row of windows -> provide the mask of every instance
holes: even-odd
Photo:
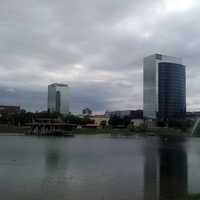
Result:
[[[185,68],[183,65],[171,63],[160,63],[159,66],[159,113],[159,117],[164,118],[168,116],[174,116],[178,114],[179,113],[184,113],[186,109],[185,84]]]
[[[177,78],[173,78],[175,79],[169,78],[171,79],[167,78],[164,78],[160,79],[162,78],[159,79],[160,83],[168,82],[171,81],[169,82],[175,84],[179,85],[180,82],[184,81],[185,83],[185,78],[179,78],[181,77]]]
[[[168,100],[172,101],[175,100],[173,101],[184,99],[183,97],[185,97],[185,95],[181,95],[171,96],[167,98],[163,95],[162,97],[160,94],[159,100],[168,101]]]
[[[184,89],[182,90],[181,88],[180,90],[176,92],[177,91],[172,92],[168,91],[168,92],[163,91],[165,90],[159,91],[159,96],[164,96],[169,95],[167,96],[171,95],[169,96],[175,96],[184,95],[185,97],[185,90]]]

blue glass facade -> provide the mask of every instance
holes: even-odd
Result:
[[[185,70],[185,66],[180,64],[171,63],[165,62],[160,62],[158,66],[158,114],[158,118],[162,120],[165,120],[175,118],[181,118],[185,116],[186,110],[186,83]]]

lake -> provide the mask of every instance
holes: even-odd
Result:
[[[174,199],[177,197],[192,194],[200,193],[200,139],[196,138],[181,139],[173,138],[163,139],[155,137],[146,137],[114,138],[106,136],[77,136],[73,138],[33,137],[29,136],[0,136],[0,189],[1,199],[14,200],[69,200],[139,200]]]

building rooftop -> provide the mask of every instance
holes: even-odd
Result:
[[[67,84],[59,83],[52,83],[54,84],[50,84],[49,86],[52,86],[57,87],[55,86],[62,87],[68,87],[68,85]]]
[[[91,118],[109,118],[107,116],[103,115],[95,115],[91,116]]]
[[[182,64],[182,58],[168,55],[156,53],[154,54],[152,54],[148,56],[144,57],[144,60],[149,59],[154,59],[159,60],[165,62],[165,61],[169,61],[175,63],[177,62],[178,63]]]
[[[0,107],[6,107],[4,108],[11,107],[19,107],[17,108],[21,107],[17,105],[0,105]]]

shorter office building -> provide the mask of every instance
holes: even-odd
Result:
[[[116,116],[122,118],[126,117],[130,117],[132,119],[143,119],[143,110],[121,110],[117,111],[106,111],[105,116],[107,117],[111,117]]]
[[[69,89],[68,85],[64,84],[55,83],[48,86],[48,111],[52,113],[55,112],[59,113],[64,114],[64,115],[69,114]]]
[[[7,115],[11,115],[15,114],[20,113],[20,106],[14,106],[0,105],[0,115],[6,114]]]

